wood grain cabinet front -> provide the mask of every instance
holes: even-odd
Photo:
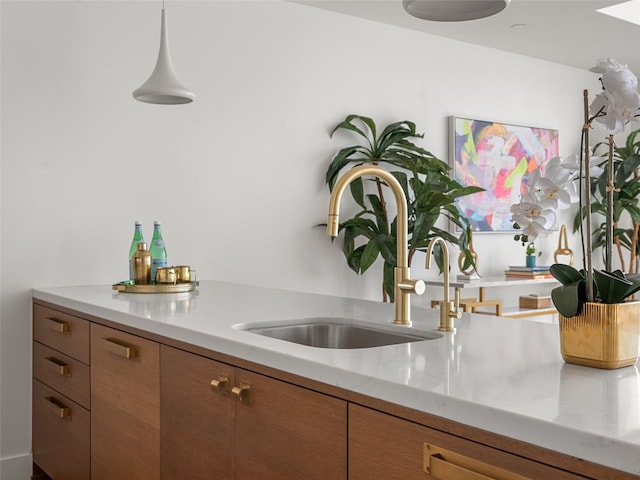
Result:
[[[349,480],[389,479],[394,478],[406,480],[535,480],[542,479],[565,480],[586,480],[587,478],[541,463],[415,423],[358,405],[349,404]]]
[[[33,447],[33,461],[53,479],[76,480],[90,480],[90,454],[89,450],[90,428],[90,412],[70,399],[37,380],[33,381],[33,422],[34,426]]]
[[[162,478],[264,480],[335,480],[346,479],[347,463],[346,452],[347,402],[278,380],[221,363],[167,346],[162,346],[161,360],[162,370],[161,386],[162,396]]]
[[[91,480],[158,480],[160,476],[160,382],[159,343],[100,325],[91,323]]]
[[[34,340],[76,359],[85,364],[90,364],[90,345],[89,341],[90,329],[90,322],[79,317],[38,304],[33,304],[33,328]]]
[[[294,376],[242,360],[235,365],[226,362],[234,359],[178,342],[166,346],[156,334],[146,338],[96,323],[35,302],[34,312],[33,462],[54,480],[366,480],[378,479],[495,480],[552,479],[556,480],[621,479],[638,477],[468,426],[364,397],[346,397],[341,390],[316,382]]]
[[[46,306],[33,303],[33,380],[32,399],[33,419],[32,423],[33,443],[32,447],[34,464],[53,479],[90,480],[90,460],[89,449],[90,427],[90,363],[89,321]]]

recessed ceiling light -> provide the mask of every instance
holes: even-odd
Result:
[[[625,2],[600,9],[596,12],[602,13],[640,26],[640,0],[631,0]]]
[[[409,14],[420,19],[445,22],[449,22],[473,20],[487,17],[498,13],[507,7],[511,0],[403,0],[403,7]]]

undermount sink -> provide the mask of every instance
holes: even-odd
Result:
[[[352,349],[367,348],[437,339],[443,336],[436,332],[414,330],[407,327],[379,324],[351,319],[341,318],[324,317],[288,321],[284,322],[265,322],[244,324],[233,327],[249,332],[294,343],[318,348],[339,349]]]

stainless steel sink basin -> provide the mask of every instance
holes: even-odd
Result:
[[[326,318],[314,318],[283,322],[253,323],[240,325],[235,328],[265,336],[303,345],[320,348],[339,349],[352,349],[367,348],[437,339],[443,336],[436,332],[414,330],[410,328],[365,322],[352,319],[334,318],[328,317]]]

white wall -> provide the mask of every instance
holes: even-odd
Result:
[[[177,2],[168,4],[170,43],[176,69],[182,81],[199,95],[195,103],[184,106],[155,106],[135,102],[130,95],[151,73],[158,47],[160,6],[154,2],[2,2],[1,289],[1,453],[5,480],[21,477],[8,473],[11,465],[28,465],[30,446],[30,288],[77,284],[110,284],[127,277],[127,253],[135,219],[142,220],[149,239],[153,220],[161,219],[171,262],[188,263],[198,268],[199,277],[372,299],[379,299],[379,270],[358,278],[346,267],[338,243],[333,246],[316,224],[325,221],[328,193],[322,177],[333,154],[353,139],[342,133],[330,140],[328,131],[349,112],[373,116],[380,124],[403,119],[413,120],[425,134],[424,146],[445,159],[447,154],[447,117],[454,114],[559,128],[563,155],[578,150],[582,88],[597,88],[597,78],[587,72],[280,1],[243,2]],[[523,250],[507,233],[475,237],[484,274],[499,273],[508,263],[521,262]],[[558,237],[554,236],[541,242],[549,262]],[[422,271],[423,256],[413,266],[414,273],[425,278],[436,274]],[[417,302],[424,306],[437,292],[431,291]]]

